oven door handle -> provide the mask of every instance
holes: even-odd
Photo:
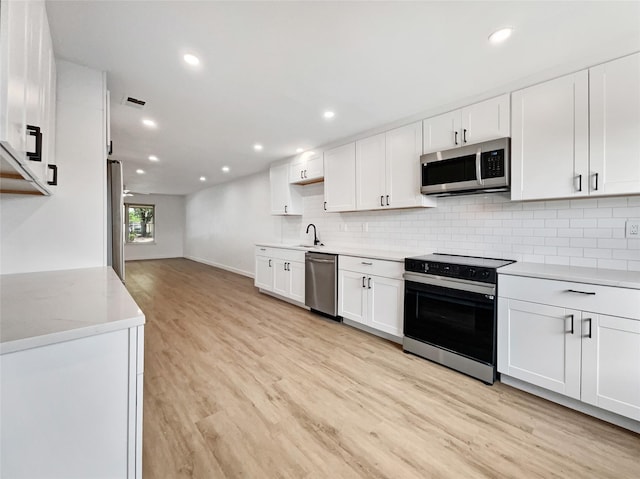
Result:
[[[492,284],[481,284],[474,282],[443,277],[442,276],[418,274],[412,273],[404,273],[403,277],[407,282],[411,282],[465,291],[493,296],[495,296],[496,287]]]

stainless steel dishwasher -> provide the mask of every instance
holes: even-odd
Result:
[[[337,284],[338,260],[337,255],[333,254],[314,252],[307,252],[305,256],[305,303],[313,311],[336,320],[340,320],[337,309]]]

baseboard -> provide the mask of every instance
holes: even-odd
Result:
[[[501,374],[499,381],[505,384],[570,408],[637,433],[640,433],[640,422],[602,409],[592,405],[584,403],[580,401],[531,384],[507,375]]]
[[[231,267],[230,266],[211,261],[201,258],[193,256],[183,256],[187,259],[222,269],[251,278],[254,278],[254,273],[250,272]]]

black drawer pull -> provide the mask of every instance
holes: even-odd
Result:
[[[596,295],[596,292],[588,292],[577,290],[571,289],[569,289],[565,292],[574,293],[588,295]]]

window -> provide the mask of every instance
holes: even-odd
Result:
[[[155,238],[155,205],[125,204],[126,234],[126,243],[145,244],[150,244],[154,242]]]

